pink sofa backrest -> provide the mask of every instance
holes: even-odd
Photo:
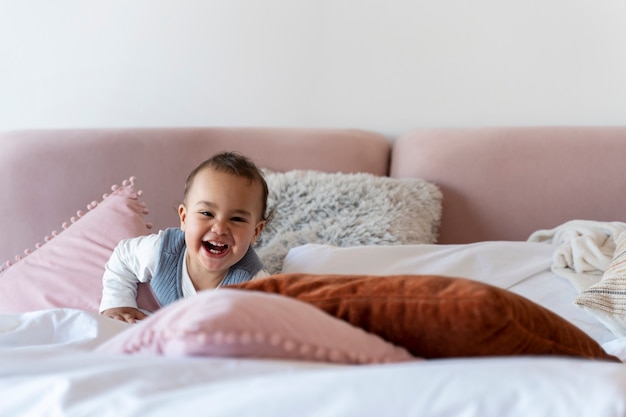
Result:
[[[131,176],[137,176],[136,187],[144,191],[143,199],[151,210],[146,220],[154,224],[154,230],[178,224],[177,210],[187,175],[198,163],[219,151],[232,150],[244,153],[263,167],[278,171],[293,169],[312,169],[331,172],[367,172],[379,175],[387,175],[389,167],[390,141],[378,133],[346,129],[210,128],[179,128],[175,129],[109,129],[18,131],[0,133],[0,193],[2,200],[0,207],[0,262],[11,259],[26,248],[32,248],[53,230],[61,230],[61,224],[94,200],[99,201],[112,184],[117,184]]]
[[[395,140],[392,152],[391,177],[420,177],[438,184],[444,193],[442,224],[438,243],[462,243],[489,240],[526,240],[533,231],[540,229],[551,229],[568,220],[626,221],[626,127],[511,127],[507,128],[439,129],[421,129],[409,132]]]

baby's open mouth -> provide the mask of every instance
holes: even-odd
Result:
[[[229,246],[226,244],[224,244],[217,242],[204,241],[203,245],[208,252],[215,254],[219,254],[223,253],[227,250]]]

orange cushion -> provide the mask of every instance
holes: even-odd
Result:
[[[425,275],[366,276],[294,274],[281,274],[232,286],[232,288],[270,292],[296,298],[314,305],[332,315],[405,348],[415,356],[429,358],[511,355],[561,355],[620,361],[606,353],[598,343],[581,330],[553,312],[519,295],[500,288],[468,279]]]

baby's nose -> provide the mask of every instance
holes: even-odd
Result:
[[[211,229],[214,233],[219,234],[225,234],[228,232],[228,228],[227,223],[226,221],[215,220],[212,225]]]

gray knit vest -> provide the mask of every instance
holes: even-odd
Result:
[[[182,270],[184,262],[185,248],[184,232],[177,228],[170,228],[163,231],[162,241],[160,247],[160,254],[155,271],[150,283],[153,293],[159,304],[163,307],[183,297],[182,288]],[[220,286],[242,283],[250,280],[264,267],[251,245],[242,259],[231,267],[219,285]]]

